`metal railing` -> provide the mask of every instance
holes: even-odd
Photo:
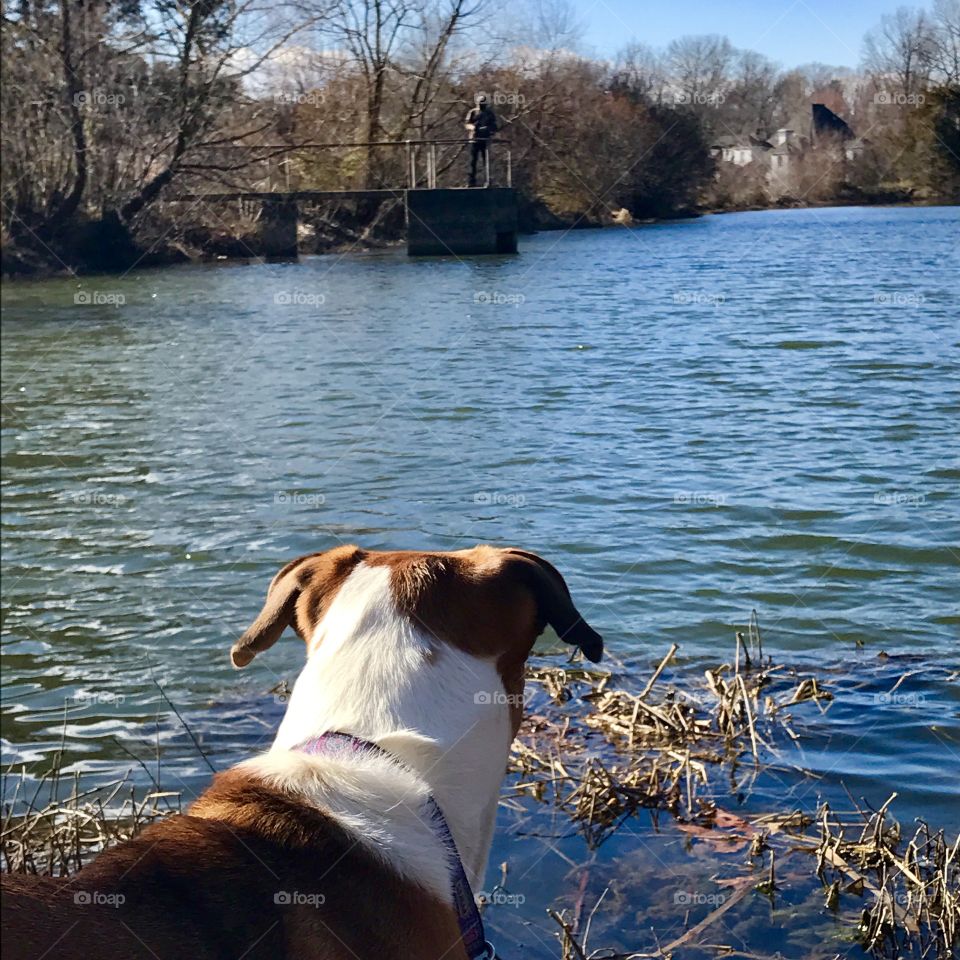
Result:
[[[408,189],[418,189],[418,177],[415,146],[426,146],[425,169],[425,189],[437,189],[437,146],[450,145],[473,145],[476,141],[472,139],[436,139],[434,140],[410,140],[399,142],[392,141],[371,143],[370,146],[406,146],[408,161]],[[487,147],[484,151],[484,185],[489,186],[491,182],[490,159],[493,144],[501,144],[506,146],[505,157],[506,170],[505,179],[505,187],[512,187],[512,145],[510,140],[498,138],[490,138],[486,140]]]
[[[296,144],[227,145],[225,149],[234,155],[241,151],[253,155],[252,167],[265,163],[268,168],[256,179],[262,186],[268,184],[289,192],[298,190],[293,180],[298,179],[296,158],[311,152],[364,149],[405,150],[405,155],[402,172],[398,163],[393,169],[393,176],[407,180],[396,187],[368,184],[373,189],[438,189],[440,176],[452,170],[459,156],[476,141],[466,138],[439,138],[372,141],[326,142],[311,142]],[[505,138],[493,137],[486,140],[487,149],[483,150],[482,186],[491,186],[491,153],[501,149],[504,166],[501,173],[506,187],[512,187],[512,141]],[[445,147],[462,149],[449,151],[446,157],[442,156]]]
[[[438,164],[437,147],[449,145],[471,146],[476,141],[468,138],[454,138],[452,139],[408,139],[400,141],[365,141],[334,143],[310,143],[299,146],[293,152],[316,149],[363,148],[404,148],[407,155],[407,189],[418,189],[420,181],[418,166],[419,147],[428,147],[425,152],[424,177],[425,189],[437,189]],[[505,186],[512,187],[512,143],[509,139],[492,137],[487,140],[487,148],[484,152],[484,174],[485,186],[489,186],[491,181],[490,162],[491,146],[502,145],[506,147],[505,156]]]

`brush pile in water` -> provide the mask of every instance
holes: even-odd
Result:
[[[739,794],[762,769],[782,769],[777,744],[783,734],[796,741],[790,709],[806,702],[822,709],[832,698],[815,675],[801,676],[764,659],[755,615],[744,636],[738,632],[734,662],[705,671],[702,683],[677,685],[664,680],[678,648],[673,645],[639,693],[617,689],[612,674],[575,667],[532,669],[528,675],[562,711],[547,707],[529,717],[513,747],[514,797],[533,796],[566,812],[594,847],[612,834],[620,823],[642,809],[671,814],[688,835],[726,841],[728,848],[748,850],[741,874],[726,881],[735,892],[695,927],[652,953],[588,952],[575,923],[562,911],[547,911],[558,927],[562,960],[668,957],[681,948],[708,949],[709,930],[720,916],[753,890],[774,900],[789,866],[806,855],[815,855],[815,866],[791,872],[792,880],[817,877],[823,887],[825,905],[851,923],[851,939],[870,955],[887,960],[912,957],[948,960],[960,944],[960,836],[952,842],[922,823],[909,839],[888,811],[892,798],[880,810],[838,815],[822,804],[814,817],[799,810],[748,819],[728,813],[717,804],[718,794]],[[714,791],[722,770],[725,782]]]
[[[782,826],[799,849],[816,855],[816,872],[825,889],[826,906],[836,911],[844,894],[869,898],[860,915],[855,937],[864,949],[876,957],[951,957],[953,948],[960,945],[960,835],[950,845],[942,830],[934,833],[922,820],[911,837],[889,813],[894,793],[878,811],[865,811],[857,805],[854,814],[839,814],[822,804],[813,823],[797,814],[790,818],[766,817],[754,822],[769,829]]]
[[[715,807],[709,795],[709,770],[728,762],[737,772],[745,759],[753,766],[744,775],[753,776],[762,756],[777,757],[772,741],[777,730],[795,738],[788,708],[807,701],[818,703],[832,699],[814,677],[801,678],[763,660],[759,630],[751,622],[749,643],[738,633],[735,662],[707,671],[701,688],[678,688],[661,680],[678,649],[673,645],[639,694],[615,688],[610,673],[571,668],[529,669],[527,679],[540,684],[556,704],[576,700],[586,708],[557,720],[543,713],[532,715],[513,747],[511,769],[520,775],[514,792],[551,800],[580,824],[590,842],[599,843],[622,819],[641,809],[662,810],[688,820],[711,819]],[[589,749],[593,730],[615,748],[614,752]],[[751,647],[758,658],[756,665],[750,658]]]

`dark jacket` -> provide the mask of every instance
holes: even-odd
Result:
[[[472,139],[490,139],[497,131],[497,122],[493,111],[488,105],[473,107],[466,116],[464,123],[474,125]]]

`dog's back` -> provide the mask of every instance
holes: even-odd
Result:
[[[41,957],[87,960],[271,960],[295,955],[299,960],[347,960],[377,956],[434,960],[459,939],[453,916],[424,891],[407,885],[330,817],[295,803],[290,797],[230,772],[218,775],[195,809],[202,815],[175,816],[154,825],[129,842],[108,850],[77,874],[66,878],[8,875],[3,877],[4,957],[13,960],[37,960]],[[453,960],[459,956],[455,948],[447,955]]]
[[[257,866],[253,850],[245,850],[240,837],[231,836],[222,824],[185,817],[175,817],[149,829],[129,843],[107,851],[76,875],[60,878],[15,875],[3,877],[3,925],[6,936],[6,954],[20,960],[37,960],[40,956],[115,959],[183,956],[196,960],[240,954],[258,938],[252,929],[269,917],[267,927],[276,920],[272,903],[256,915],[242,916],[240,890],[234,887],[237,896],[232,905],[228,883],[236,884],[245,872]],[[251,951],[249,957],[266,956],[273,938],[266,927],[260,930],[267,952]]]

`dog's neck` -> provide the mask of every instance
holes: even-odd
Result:
[[[512,736],[506,692],[493,662],[476,658],[430,636],[397,610],[389,584],[389,569],[360,567],[346,580],[308,645],[308,660],[296,683],[273,750],[290,750],[323,732],[340,731],[373,742],[402,761],[436,799],[450,827],[468,878],[475,891],[481,886],[492,839],[498,799]],[[376,768],[358,764],[358,776],[377,779]],[[396,829],[404,830],[408,811],[397,813]],[[369,790],[378,793],[379,784],[369,783]]]

